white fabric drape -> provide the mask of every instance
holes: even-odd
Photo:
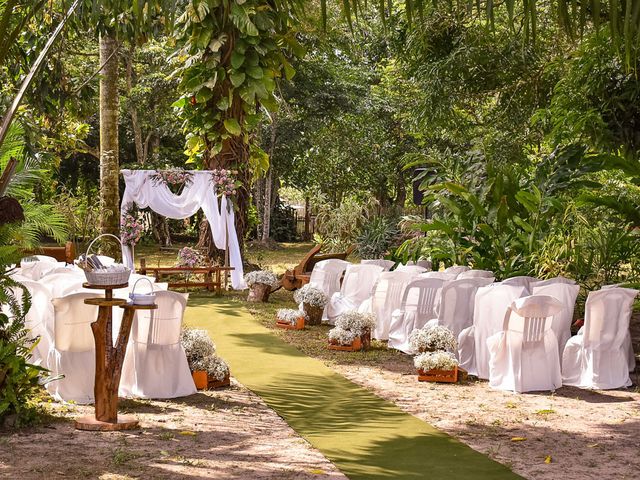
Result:
[[[179,195],[174,194],[163,182],[155,182],[150,178],[156,171],[146,170],[121,170],[126,186],[121,207],[122,216],[133,202],[140,208],[150,208],[157,213],[163,216],[174,219],[184,219],[193,215],[201,208],[211,227],[213,241],[217,248],[224,249],[228,246],[230,266],[235,268],[231,273],[232,285],[234,289],[245,289],[246,285],[243,279],[243,272],[242,261],[235,227],[234,212],[226,197],[222,196],[219,203],[211,177],[211,171],[192,171],[191,183],[185,185]],[[133,255],[130,247],[126,246],[122,249],[123,263],[133,269]]]

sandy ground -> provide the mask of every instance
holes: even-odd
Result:
[[[355,382],[372,390],[380,396],[393,402],[403,409],[435,426],[529,479],[570,480],[599,479],[640,479],[640,393],[637,387],[615,391],[586,391],[571,387],[563,387],[554,393],[528,394],[516,394],[490,389],[486,381],[472,381],[462,385],[418,383],[410,357],[378,367],[355,365],[331,365],[334,369]]]
[[[51,404],[50,411],[59,419],[46,426],[10,432],[0,430],[0,479],[126,479],[141,478],[164,479],[187,479],[202,478],[274,480],[323,478],[342,479],[346,478],[321,454],[300,437],[258,397],[239,384],[228,389],[201,393],[175,401],[123,401],[121,411],[137,415],[143,428],[133,432],[84,432],[73,429],[72,418],[91,413],[93,407]]]

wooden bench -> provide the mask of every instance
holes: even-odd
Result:
[[[294,290],[299,288],[308,283],[314,266],[321,261],[331,259],[336,259],[345,260],[348,255],[353,251],[354,247],[349,247],[346,252],[323,254],[319,253],[323,246],[321,243],[313,247],[305,256],[299,264],[291,270],[287,270],[284,275],[281,282],[283,287],[287,290]]]
[[[226,282],[226,274],[234,269],[234,267],[228,267],[212,265],[191,267],[184,266],[164,267],[146,267],[146,261],[143,257],[140,261],[140,267],[137,272],[144,275],[150,274],[154,276],[157,282],[162,282],[163,277],[174,275],[185,275],[184,281],[168,281],[168,288],[174,288],[203,287],[210,291],[215,291],[220,294],[222,290],[222,273],[225,272],[225,284]],[[187,274],[197,274],[204,275],[204,281],[190,281]]]
[[[72,264],[76,258],[76,253],[75,244],[69,240],[64,246],[44,246],[35,250],[25,251],[25,255],[33,255],[37,254],[49,256],[55,258],[57,261]]]

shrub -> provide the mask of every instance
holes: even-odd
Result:
[[[359,254],[362,259],[373,259],[382,258],[390,249],[398,237],[400,232],[397,226],[397,222],[393,219],[379,216],[372,219],[364,225],[357,239],[358,249]]]

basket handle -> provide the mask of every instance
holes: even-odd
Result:
[[[142,277],[137,280],[136,281],[133,286],[131,291],[131,295],[134,295],[137,284],[142,280],[146,280],[149,284],[151,288],[151,293],[153,293],[154,292],[153,287],[153,283],[146,277]]]
[[[91,248],[96,241],[102,237],[108,236],[116,239],[120,245],[122,250],[123,245],[121,240],[120,239],[120,238],[115,235],[107,233],[99,235],[89,244],[89,245],[85,254],[85,258],[88,258]]]

